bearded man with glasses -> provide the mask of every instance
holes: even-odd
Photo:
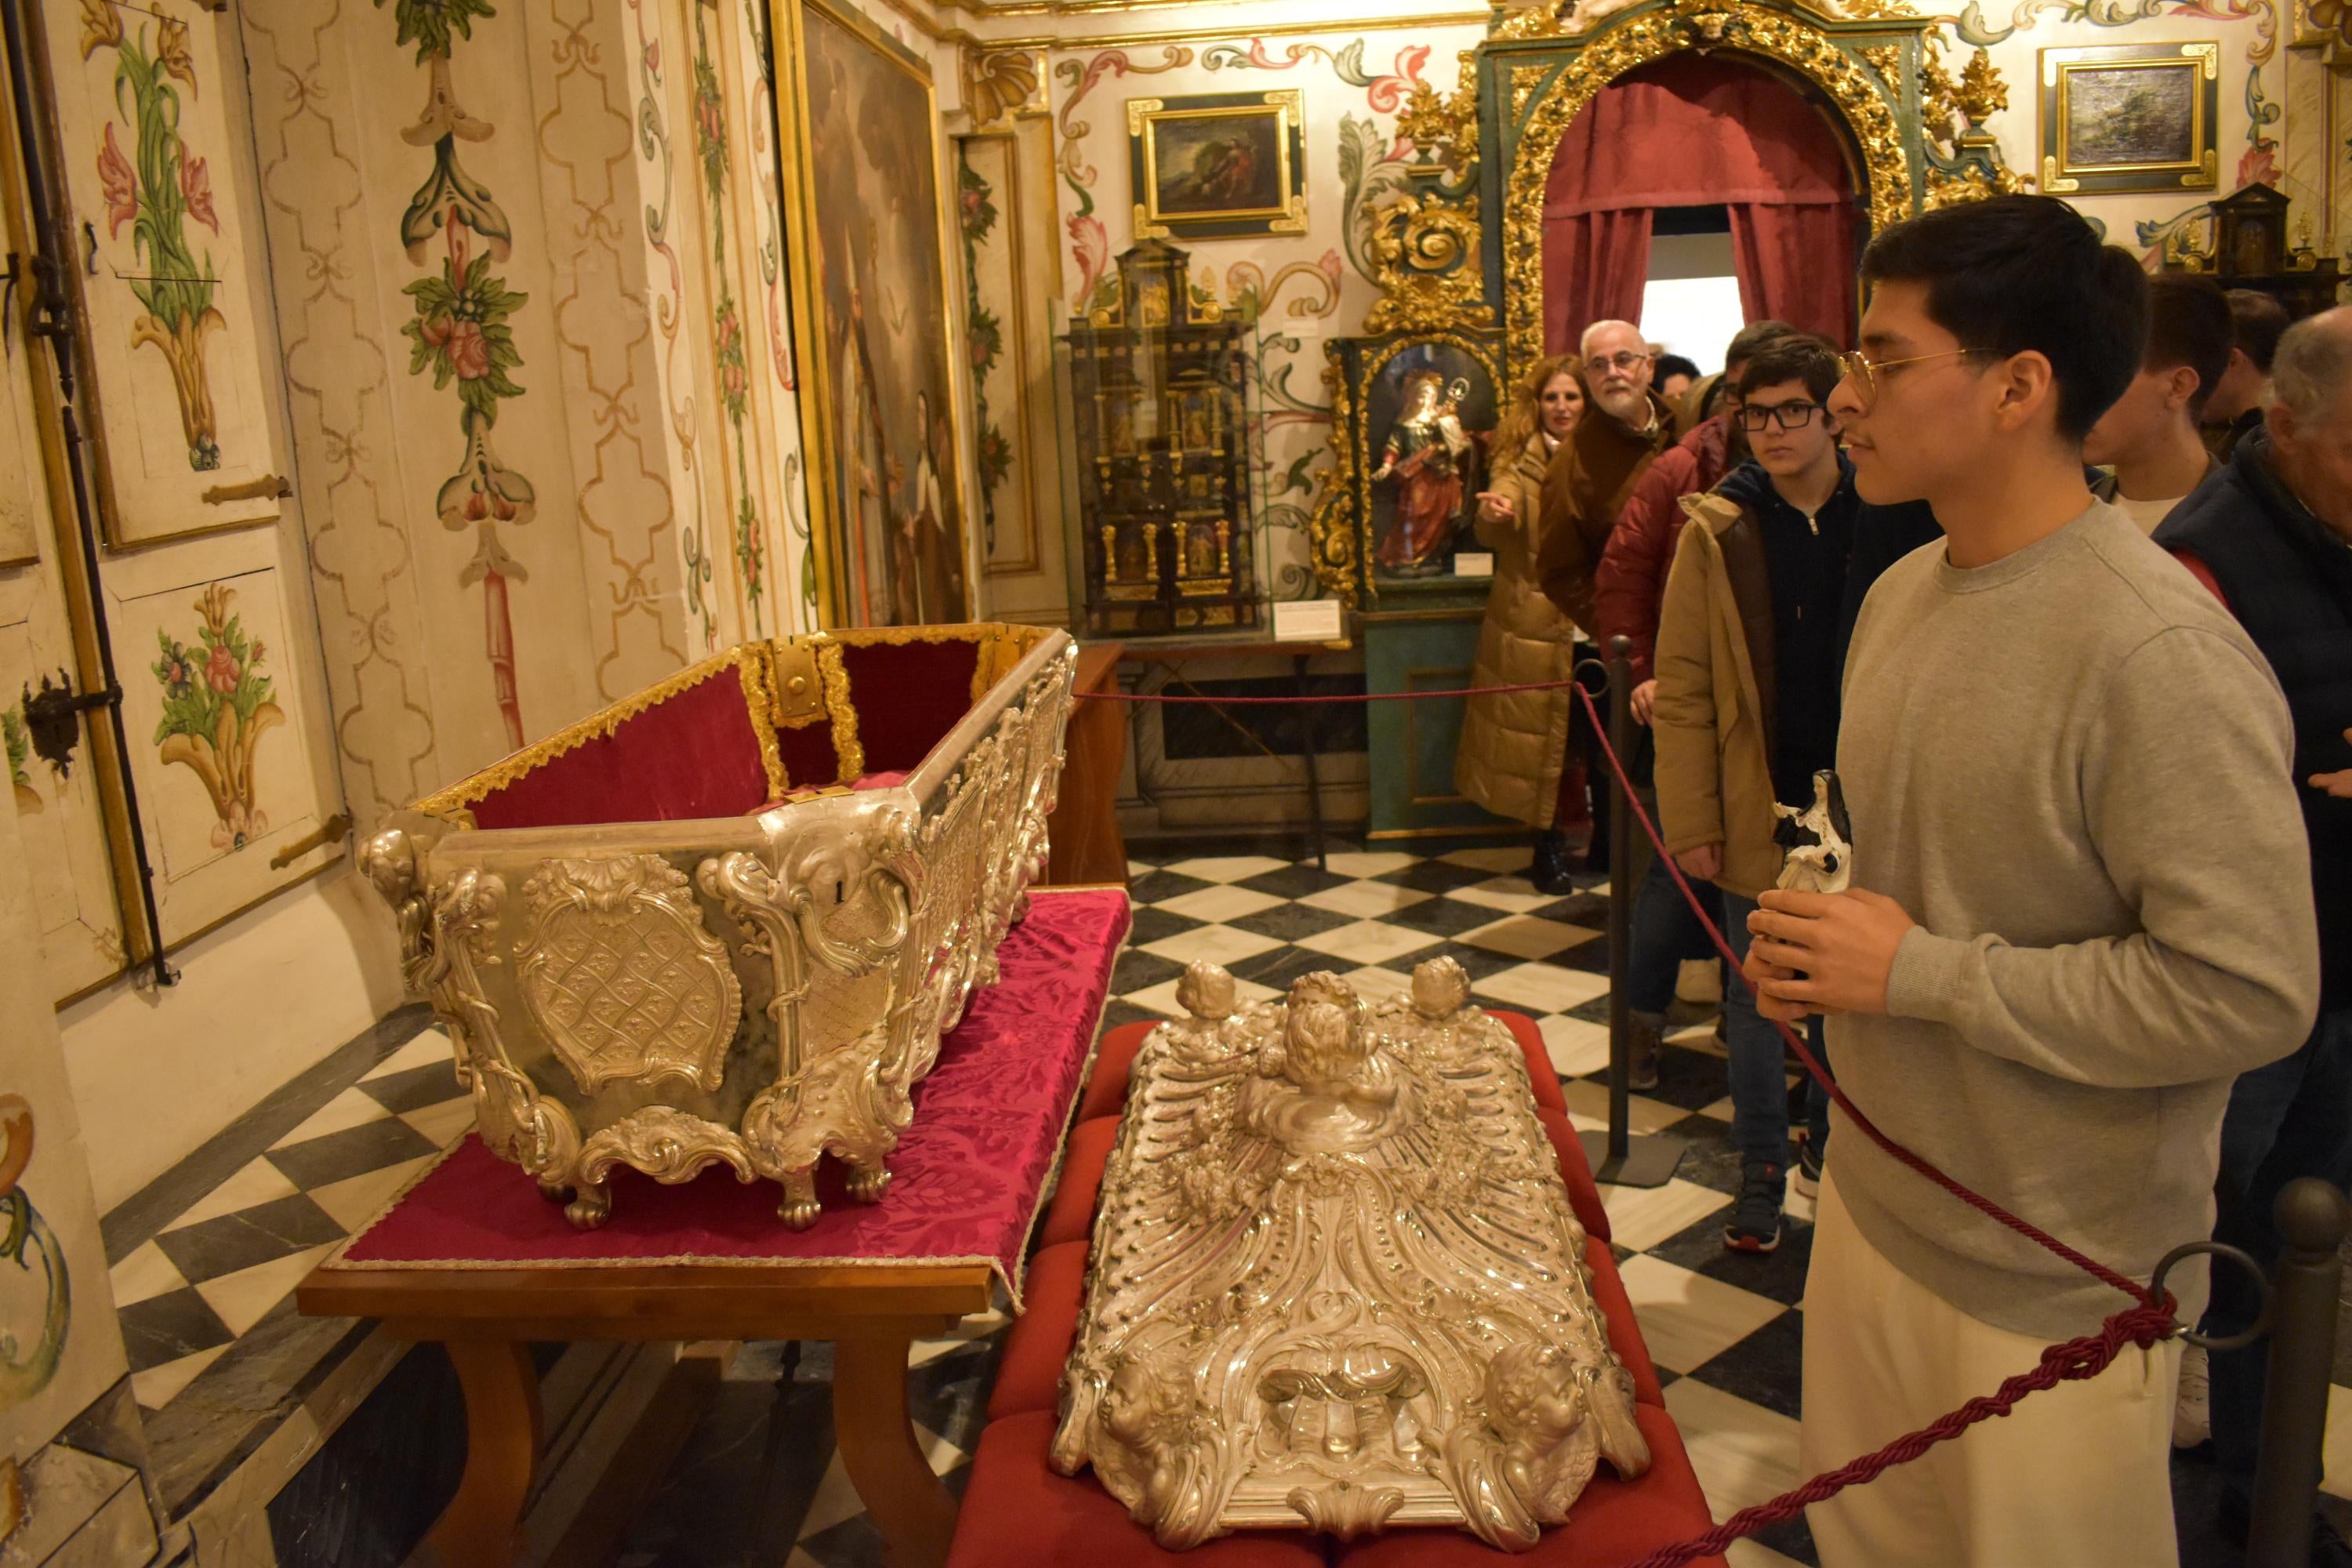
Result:
[[[1895,563],[1870,590],[1852,636],[1836,752],[1854,845],[1853,888],[1836,895],[1766,891],[1745,965],[1766,1018],[1824,1015],[1842,1086],[1890,1138],[2072,1247],[2141,1280],[2170,1247],[2210,1234],[2221,1115],[2236,1076],[2295,1049],[2316,1014],[2319,972],[2307,846],[2289,769],[2294,734],[2279,689],[2253,643],[2193,577],[2084,481],[2083,438],[2137,372],[2149,321],[2146,274],[2060,200],[2007,195],[1942,208],[1883,231],[1865,253],[1862,349],[1830,397],[1866,502],[1928,501],[1947,537]],[[1801,1468],[1840,1466],[2036,1364],[2048,1343],[2088,1332],[2118,1304],[2114,1290],[2019,1235],[1985,1221],[1848,1128],[1821,1186],[1806,1296]],[[2167,1568],[2179,1561],[2168,1467],[2179,1342],[2126,1351],[2097,1378],[2064,1384],[1808,1512],[1822,1567]],[[2168,1277],[2181,1321],[2194,1323],[2207,1296],[2204,1268]]]
[[[1892,532],[1906,551],[1936,536],[1933,518],[1916,504],[1885,511],[1861,502],[1826,403],[1841,374],[1836,351],[1818,337],[1791,334],[1769,342],[1746,362],[1738,386],[1738,417],[1752,455],[1706,494],[1689,499],[1659,618],[1652,721],[1656,745],[1655,784],[1664,843],[1688,877],[1717,885],[1723,896],[1724,929],[1737,952],[1747,949],[1746,919],[1781,870],[1774,805],[1810,805],[1815,772],[1834,767],[1850,563],[1859,533]],[[1769,1254],[1780,1242],[1790,1127],[1780,1037],[1736,985],[1725,999],[1732,1135],[1741,1155],[1741,1185],[1724,1228],[1725,1244],[1733,1250]],[[1800,1191],[1811,1192],[1828,1143],[1827,1097],[1814,1087],[1808,1100],[1809,1135],[1800,1167]],[[1636,1030],[1648,1034],[1664,1021],[1636,1016]]]

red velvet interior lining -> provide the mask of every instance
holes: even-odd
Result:
[[[842,783],[837,754],[834,746],[830,719],[798,729],[779,729],[776,732],[779,754],[792,789],[820,787]]]
[[[842,649],[867,771],[915,771],[932,749],[964,716],[971,706],[971,683],[980,655],[977,641],[844,646]]]
[[[595,738],[539,766],[470,806],[481,828],[508,828],[730,816],[759,810],[771,794],[738,669],[730,667],[624,721],[610,736]]]

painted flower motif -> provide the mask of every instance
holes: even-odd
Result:
[[[190,44],[190,32],[185,23],[164,16],[160,22],[156,45],[156,62],[166,74],[186,83],[193,96],[196,89],[197,84]]]
[[[2280,177],[2276,161],[2274,142],[2263,142],[2250,148],[2242,156],[2238,170],[2238,184],[2241,188],[2256,183],[2276,186]],[[2352,10],[2339,7],[2347,26],[2352,26]],[[2321,5],[2330,4],[2332,0],[2320,0],[2313,8],[2315,18]],[[2347,42],[2352,44],[2352,33],[2346,33]]]
[[[236,656],[226,644],[213,646],[205,671],[205,683],[216,693],[226,695],[235,691],[241,675],[241,670]]]
[[[79,0],[82,28],[80,42],[80,57],[86,60],[98,47],[119,46],[123,37],[121,20],[112,0]]]
[[[174,699],[186,696],[192,687],[194,676],[188,651],[182,644],[170,643],[156,667],[156,672],[164,684],[168,696]]]
[[[456,375],[461,380],[476,380],[487,374],[489,369],[488,346],[479,323],[438,315],[425,321],[421,329],[425,341],[445,353]]]
[[[184,201],[190,216],[212,228],[216,235],[220,233],[220,227],[215,210],[205,159],[200,158],[188,159],[184,154],[180,164],[179,182]]]
[[[98,164],[106,207],[110,238],[117,237],[121,223],[136,218],[136,179],[131,167],[122,154],[116,141],[114,122],[109,121],[106,124]]]

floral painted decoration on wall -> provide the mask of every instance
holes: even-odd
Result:
[[[181,136],[180,82],[193,98],[198,89],[188,26],[171,16],[159,16],[128,35],[114,0],[80,0],[80,56],[86,61],[101,47],[117,51],[114,97],[135,156],[125,157],[113,119],[105,122],[97,159],[110,240],[129,222],[139,275],[122,279],[144,310],[132,324],[132,346],[153,345],[169,363],[192,470],[217,470],[222,461],[205,361],[206,340],[226,323],[213,301],[216,280],[209,250],[199,259],[190,245],[190,222],[220,231],[205,157],[192,157]]]
[[[160,657],[151,668],[163,690],[163,714],[153,738],[163,763],[186,765],[203,783],[217,816],[211,841],[216,848],[238,850],[268,831],[268,821],[256,804],[255,750],[261,733],[284,719],[274,700],[270,679],[261,671],[265,644],[247,637],[237,616],[227,609],[235,592],[216,581],[194,601],[200,622],[194,645],[184,644],[159,627]]]
[[[992,186],[963,156],[959,156],[959,222],[964,255],[967,287],[967,348],[973,386],[984,549],[993,549],[997,491],[1009,473],[1012,458],[1010,445],[1001,426],[992,419],[985,394],[986,379],[1003,352],[1003,324],[997,316],[982,305],[979,289],[978,251],[1000,218]]]
[[[735,442],[736,468],[735,552],[753,636],[764,636],[765,554],[764,537],[751,481],[747,429],[751,373],[743,320],[727,268],[725,208],[730,163],[723,90],[709,46],[704,16],[707,6],[696,3],[692,100],[696,152],[707,195],[712,239],[711,267],[719,293],[713,317],[714,355],[721,406]]]
[[[457,385],[457,426],[465,445],[459,466],[436,492],[436,513],[450,531],[476,530],[477,552],[459,574],[460,586],[484,586],[486,650],[496,702],[510,745],[523,745],[509,584],[528,580],[498,535],[499,524],[524,525],[535,515],[535,490],[524,475],[500,462],[489,438],[502,403],[525,390],[509,374],[523,363],[509,322],[529,296],[510,290],[491,268],[511,253],[511,225],[488,188],[463,170],[457,143],[487,141],[496,127],[467,113],[455,93],[452,68],[455,43],[470,37],[473,23],[497,15],[488,0],[392,0],[399,45],[415,45],[415,61],[428,71],[426,103],[416,122],[401,132],[404,142],[433,148],[433,166],[404,213],[399,236],[409,260],[421,264],[436,240],[443,250],[438,274],[415,279],[402,289],[414,303],[413,318],[401,329],[412,344],[410,374],[431,373],[436,392]]]

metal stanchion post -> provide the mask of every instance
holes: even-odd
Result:
[[[1610,1026],[1609,1126],[1606,1134],[1582,1133],[1585,1154],[1597,1181],[1621,1186],[1654,1187],[1667,1183],[1678,1167],[1687,1145],[1684,1140],[1659,1135],[1631,1136],[1630,1127],[1631,1031],[1626,985],[1630,966],[1631,927],[1635,885],[1632,871],[1635,826],[1631,801],[1613,801],[1610,816],[1611,886],[1607,920],[1611,980]],[[1633,757],[1635,728],[1631,710],[1631,640],[1620,635],[1610,639],[1606,667],[1609,683],[1609,742],[1622,762]]]
[[[2323,1466],[2322,1452],[2334,1356],[2342,1270],[2339,1250],[2351,1218],[2344,1194],[2322,1180],[2305,1177],[2288,1184],[2277,1199],[2273,1215],[2284,1246],[2275,1275],[2266,1383],[2247,1556],[2248,1568],[2305,1568],[2310,1560],[2313,1521]]]

